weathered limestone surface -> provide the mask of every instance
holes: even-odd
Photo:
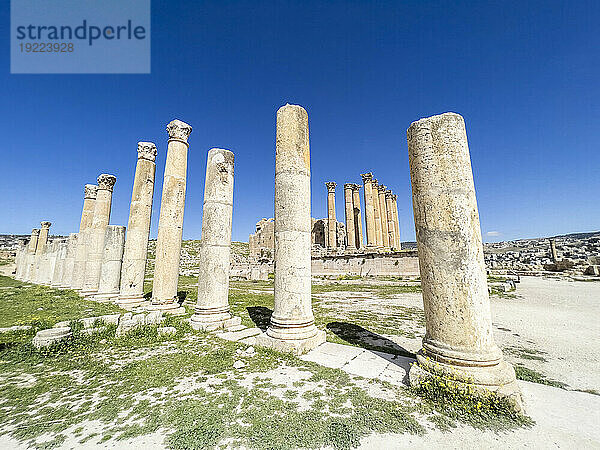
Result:
[[[401,248],[400,230],[398,213],[397,200],[397,195],[393,194],[392,197],[392,210],[394,217],[394,223],[396,242],[396,246],[395,246],[397,250],[400,250]]]
[[[67,243],[67,250],[64,265],[62,278],[59,287],[64,288],[69,288],[72,282],[73,270],[75,262],[75,256],[77,245],[78,233],[70,233]]]
[[[97,300],[108,300],[118,297],[121,277],[121,269],[125,240],[125,233],[126,229],[124,226],[108,225],[105,232],[103,255],[98,291],[94,298]]]
[[[47,347],[62,341],[66,340],[72,336],[71,328],[67,326],[63,327],[58,327],[40,330],[33,339],[32,344],[37,348]]]
[[[62,281],[64,270],[68,246],[67,242],[60,242],[57,249],[56,254],[56,260],[50,286],[53,287],[60,287]]]
[[[102,174],[97,178],[98,186],[92,222],[86,235],[87,242],[86,244],[87,258],[85,264],[85,272],[84,283],[81,294],[87,296],[91,296],[97,293],[99,284],[103,258],[104,242],[106,230],[110,220],[113,188],[116,181],[116,177],[109,174]]]
[[[155,161],[157,153],[155,144],[148,142],[138,142],[138,156],[132,194],[126,240],[121,273],[120,295],[117,303],[124,307],[131,307],[136,306],[144,302],[144,283],[148,243],[150,229],[156,166]]]
[[[228,298],[229,288],[230,256],[233,205],[234,155],[230,150],[214,148],[208,152],[204,197],[201,241],[199,251],[199,267],[198,292],[195,314],[191,318],[191,326],[196,329],[214,329],[223,327],[231,324]]]
[[[556,246],[556,242],[554,239],[550,239],[549,242],[550,242],[550,246],[551,256],[553,263],[557,263],[558,262],[558,258]]]
[[[385,185],[379,185],[378,188],[379,204],[379,208],[381,223],[381,227],[382,245],[385,249],[389,249],[390,246],[389,241],[388,223],[387,212],[387,207],[386,202],[385,193],[387,189]]]
[[[357,249],[361,249],[364,245],[363,240],[363,235],[362,218],[360,202],[360,195],[359,191],[361,186],[357,184],[353,184],[352,186],[353,206],[353,210],[355,230],[355,236],[356,240],[355,245]]]
[[[85,268],[87,257],[87,236],[93,221],[98,185],[86,184],[84,188],[84,200],[78,236],[76,246],[74,263],[73,268],[73,272],[71,276],[71,283],[70,287],[73,289],[82,289],[85,281]]]
[[[32,275],[31,280],[32,282],[40,284],[45,277],[44,270],[46,269],[45,264],[45,259],[48,242],[49,230],[51,223],[45,220],[41,225],[40,233],[37,242]]]
[[[426,328],[422,351],[417,355],[418,363],[411,368],[410,375],[411,383],[418,383],[423,377],[434,371],[452,374],[465,383],[471,381],[478,387],[492,390],[513,397],[520,406],[520,395],[513,368],[503,360],[502,354],[494,341],[481,234],[474,184],[464,121],[459,114],[447,113],[413,122],[407,132],[414,215],[423,294]]]
[[[327,246],[333,249],[337,248],[337,226],[335,206],[335,194],[336,182],[325,182],[328,193],[327,201],[328,219],[328,237]]]
[[[389,247],[396,248],[396,239],[393,210],[392,193],[390,190],[386,190],[385,193],[386,210],[387,214],[388,239]]]
[[[377,247],[375,221],[374,202],[372,184],[373,179],[372,177],[372,173],[361,174],[363,181],[364,191],[365,213],[366,232],[367,242],[367,247],[372,248]]]
[[[346,225],[347,243],[347,248],[351,250],[356,249],[355,223],[354,222],[354,212],[353,197],[352,190],[353,184],[347,183],[344,186],[345,212]]]
[[[49,231],[50,225],[51,227],[51,222],[45,221],[41,223],[41,227],[39,237],[37,243],[36,250],[36,254],[39,255],[43,254],[45,252],[48,241]]]
[[[311,300],[311,231],[310,160],[308,118],[307,112],[300,106],[288,104],[280,108],[277,113],[275,180],[275,263],[274,310],[267,332],[257,337],[257,344],[297,353],[305,352],[325,341],[325,332],[317,329],[314,323]]]
[[[35,251],[37,246],[37,242],[39,238],[40,230],[38,229],[33,229],[31,235],[30,240],[27,247],[26,254],[24,261],[24,265],[22,277],[22,281],[30,281],[31,279],[34,261],[35,261]]]
[[[185,313],[179,309],[177,290],[185,200],[187,168],[188,138],[192,130],[191,126],[179,120],[174,120],[166,126],[169,137],[166,163],[165,168],[156,247],[156,255],[152,297],[150,309],[163,310],[170,313]]]

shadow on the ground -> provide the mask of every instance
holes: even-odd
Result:
[[[273,310],[262,306],[252,306],[247,308],[248,313],[251,319],[259,329],[260,329],[264,332],[268,327]]]
[[[180,303],[184,301],[185,301],[186,297],[187,297],[188,293],[187,291],[178,291],[177,293],[177,297]],[[144,299],[149,301],[150,300],[152,299],[152,292],[154,291],[150,291],[144,294]]]
[[[329,322],[326,327],[338,337],[352,345],[364,348],[368,350],[375,351],[416,359],[416,355],[394,342],[378,334],[368,330],[361,326],[345,322]]]

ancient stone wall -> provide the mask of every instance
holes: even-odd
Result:
[[[419,276],[419,266],[417,254],[415,250],[395,252],[385,254],[369,253],[361,255],[312,256],[312,276],[327,275],[348,275],[371,276]]]

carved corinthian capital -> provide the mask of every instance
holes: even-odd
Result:
[[[387,186],[386,186],[382,184],[380,185],[378,185],[377,188],[379,192],[385,193],[386,189],[387,191]]]
[[[40,234],[40,229],[32,229],[31,237],[32,236],[36,236]]]
[[[370,172],[362,174],[361,175],[364,183],[371,182],[373,179],[373,174]]]
[[[96,199],[98,186],[96,185],[90,184],[86,184],[84,188],[84,198],[89,199]]]
[[[179,120],[175,119],[168,124],[166,129],[169,135],[170,139],[180,141],[187,144],[187,140],[192,130],[191,126]]]
[[[138,159],[144,159],[153,162],[155,162],[156,157],[157,153],[157,149],[155,144],[151,142],[138,142]]]
[[[391,199],[393,194],[391,190],[386,190],[385,192],[385,196],[386,198],[390,198]]]
[[[116,182],[116,178],[114,175],[106,174],[101,174],[97,179],[98,185],[98,189],[113,191],[113,187]]]
[[[52,223],[48,221],[44,221],[40,223],[42,228],[46,228],[46,229],[50,228],[51,224]]]
[[[325,183],[328,190],[328,192],[335,192],[336,184],[335,182],[327,182]]]

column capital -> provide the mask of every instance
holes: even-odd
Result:
[[[371,180],[373,187],[373,188],[377,188],[378,186],[378,180],[374,178]]]
[[[187,145],[188,144],[187,140],[192,131],[192,127],[188,124],[177,119],[170,121],[166,128],[169,135],[170,140],[179,141]]]
[[[345,183],[344,186],[344,190],[352,190],[354,185],[353,183]]]
[[[388,189],[388,190],[385,191],[385,194],[386,198],[390,198],[390,199],[394,198],[391,196],[393,196],[392,191]]]
[[[394,202],[397,201],[397,196],[396,194],[392,194],[391,197]]]
[[[43,230],[44,229],[49,229],[52,224],[50,224],[52,223],[48,221],[44,221],[40,223],[40,224]]]
[[[87,199],[96,199],[98,186],[96,185],[90,184],[86,184],[84,187],[84,198]]]
[[[31,235],[34,236],[36,236],[40,234],[40,229],[32,229]]]
[[[157,149],[155,144],[151,142],[138,142],[138,146],[137,150],[138,154],[138,159],[144,159],[152,162],[156,162],[155,161],[157,154]]]
[[[116,183],[116,178],[114,175],[106,174],[100,174],[97,179],[98,185],[98,189],[103,190],[108,190],[112,192],[114,184]]]
[[[359,184],[354,184],[356,183],[352,184],[351,185],[351,189],[354,191],[358,191],[363,187]]]
[[[334,192],[337,185],[336,182],[326,182],[325,184],[327,188],[329,193]]]
[[[373,180],[373,174],[370,172],[366,172],[368,173],[361,174],[361,176],[363,180],[363,182],[372,182]]]
[[[378,191],[383,193],[387,190],[387,186],[386,186],[382,184],[378,184],[377,187]]]

